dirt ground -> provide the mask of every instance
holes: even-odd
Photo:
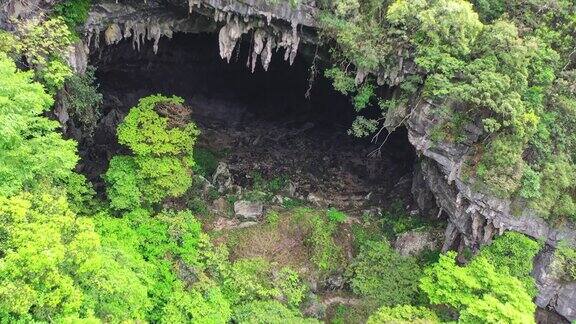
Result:
[[[381,155],[377,157],[367,156],[375,147],[366,140],[359,140],[347,134],[345,127],[328,127],[310,122],[280,124],[257,120],[235,126],[226,125],[215,120],[198,120],[202,132],[197,145],[215,152],[224,152],[222,161],[227,163],[234,178],[234,182],[242,187],[250,186],[253,182],[253,174],[258,172],[265,180],[280,176],[294,184],[296,197],[310,201],[320,206],[333,206],[352,215],[361,215],[363,211],[369,208],[385,205],[392,199],[402,196],[409,198],[410,193],[396,185],[413,169],[409,158],[411,153],[409,149],[395,150],[400,143],[392,143],[384,148]]]

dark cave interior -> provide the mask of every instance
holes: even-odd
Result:
[[[106,108],[114,107],[125,109],[135,105],[138,99],[144,96],[157,93],[166,94],[173,94],[184,98],[193,109],[196,116],[220,118],[232,123],[239,122],[246,117],[277,121],[296,120],[308,121],[312,120],[316,123],[339,123],[344,126],[350,123],[353,113],[348,98],[335,92],[323,77],[318,76],[312,86],[308,100],[305,95],[309,87],[310,67],[310,58],[300,54],[292,66],[283,60],[283,53],[275,53],[268,71],[264,71],[261,66],[257,66],[253,74],[247,65],[249,41],[245,40],[238,46],[230,63],[220,59],[217,34],[190,34],[176,33],[172,39],[163,38],[160,43],[158,53],[154,54],[151,45],[147,44],[138,51],[133,49],[131,41],[124,41],[116,45],[105,47],[91,57],[91,64],[98,67],[98,76],[102,92],[107,96]]]
[[[104,96],[103,117],[90,144],[80,148],[84,162],[82,171],[97,183],[106,168],[107,161],[121,150],[116,141],[115,128],[129,109],[137,104],[139,98],[152,94],[175,95],[182,97],[191,108],[193,117],[202,131],[198,145],[215,149],[227,146],[234,154],[235,148],[245,147],[245,152],[231,155],[230,161],[252,160],[247,168],[259,168],[265,174],[287,171],[296,164],[305,164],[303,172],[317,177],[319,182],[327,180],[318,174],[323,170],[342,169],[356,174],[358,185],[342,184],[349,189],[348,195],[359,190],[363,194],[374,191],[388,194],[400,179],[411,172],[415,161],[415,153],[407,138],[406,130],[402,128],[391,134],[382,149],[379,157],[367,157],[379,144],[371,143],[369,138],[359,139],[346,134],[355,115],[349,98],[336,92],[323,74],[320,59],[313,82],[309,82],[313,55],[299,54],[293,65],[283,60],[283,53],[274,53],[268,72],[258,65],[253,73],[246,63],[250,45],[248,37],[237,46],[232,60],[228,63],[220,58],[217,34],[190,34],[176,33],[172,39],[163,38],[159,45],[159,51],[155,54],[150,43],[144,45],[139,51],[133,49],[131,40],[94,50],[89,63],[97,68],[96,75],[100,90]],[[304,48],[300,53],[314,53],[314,48]],[[291,159],[287,156],[298,156],[299,160]],[[344,177],[332,173],[331,177]],[[274,155],[276,160],[268,161]],[[356,165],[340,166],[351,163]],[[317,190],[323,189],[312,185]],[[329,182],[325,185],[335,186]]]

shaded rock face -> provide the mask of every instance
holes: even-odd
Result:
[[[421,167],[425,182],[435,197],[438,206],[447,213],[452,224],[446,234],[447,240],[445,247],[451,246],[451,236],[460,235],[468,247],[477,248],[483,244],[488,243],[496,232],[501,233],[506,230],[517,231],[538,239],[544,240],[553,247],[560,241],[576,241],[576,231],[570,224],[556,228],[552,226],[529,209],[523,209],[519,215],[514,215],[512,211],[513,200],[501,199],[474,190],[470,182],[462,180],[462,167],[471,151],[470,147],[478,138],[481,133],[480,129],[476,129],[471,126],[469,130],[469,142],[460,144],[432,141],[431,136],[434,125],[439,121],[434,117],[432,105],[424,102],[413,109],[407,124],[409,140],[423,156]]]
[[[535,279],[539,290],[539,294],[536,299],[537,305],[551,309],[563,316],[568,320],[572,320],[576,319],[576,282],[566,282],[558,281],[553,273],[551,265],[553,260],[553,250],[550,248],[545,248],[536,258],[533,273]]]
[[[13,29],[12,20],[27,19],[37,15],[45,10],[47,10],[55,3],[59,0],[6,0],[0,2],[0,29],[9,30]]]
[[[264,70],[268,69],[273,53],[280,49],[284,50],[283,58],[293,64],[301,42],[313,42],[315,22],[314,17],[316,10],[314,2],[303,2],[292,6],[289,1],[283,1],[273,4],[265,0],[236,1],[228,0],[197,0],[139,1],[133,0],[120,3],[109,1],[101,2],[94,5],[85,26],[86,39],[85,46],[94,48],[116,44],[122,40],[131,39],[134,49],[139,50],[144,42],[153,42],[154,53],[158,51],[159,43],[162,37],[172,38],[173,34],[178,32],[189,33],[217,32],[221,57],[229,62],[243,35],[250,34],[251,40],[251,56],[248,63],[254,71],[259,64]],[[81,67],[77,70],[82,71]]]
[[[472,126],[468,128],[468,141],[461,144],[432,141],[431,136],[433,126],[439,122],[434,116],[432,105],[425,102],[413,108],[406,124],[409,140],[421,156],[418,174],[414,179],[412,191],[415,195],[415,199],[423,210],[434,210],[434,205],[430,201],[433,196],[440,213],[446,216],[448,221],[442,250],[455,249],[459,251],[468,246],[475,252],[483,245],[489,243],[495,235],[500,235],[507,230],[519,232],[546,242],[548,252],[561,241],[576,242],[576,230],[573,223],[555,227],[536,215],[533,211],[523,208],[518,215],[512,213],[512,205],[519,203],[506,199],[502,199],[476,191],[468,181],[462,179],[462,167],[468,156],[472,144],[477,141],[481,131]],[[535,302],[540,307],[552,310],[571,321],[576,319],[574,309],[576,305],[576,283],[560,283],[551,275],[550,262],[552,252],[536,257],[534,275],[538,282],[539,295]],[[552,317],[543,316],[543,320]]]
[[[405,256],[413,256],[418,255],[424,251],[429,250],[436,250],[439,246],[439,242],[442,234],[434,231],[422,231],[414,230],[402,234],[397,238],[394,244],[394,248],[400,255]]]

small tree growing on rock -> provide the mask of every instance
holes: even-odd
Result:
[[[177,197],[185,193],[191,185],[192,179],[191,169],[194,164],[192,153],[199,131],[190,119],[190,110],[183,105],[184,99],[177,97],[165,97],[158,94],[141,99],[136,107],[133,107],[118,128],[118,142],[127,146],[133,152],[132,156],[115,156],[110,162],[110,166],[104,177],[108,185],[107,192],[112,207],[119,210],[131,209],[144,205],[148,205],[160,202],[167,197]]]

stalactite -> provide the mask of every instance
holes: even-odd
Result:
[[[107,28],[104,33],[105,41],[106,45],[109,45],[116,44],[123,39],[123,36],[120,28],[119,25],[114,23]]]
[[[220,56],[229,62],[238,43],[244,34],[253,31],[253,45],[248,56],[248,65],[254,73],[260,57],[262,69],[267,70],[272,59],[274,49],[284,48],[284,59],[292,65],[297,55],[301,39],[298,19],[287,20],[283,23],[277,24],[272,24],[272,17],[277,18],[274,13],[266,12],[261,9],[248,6],[245,11],[240,12],[235,8],[226,6],[222,7],[221,3],[211,2],[206,2],[202,0],[188,0],[188,5],[191,13],[196,7],[213,8],[213,20],[217,23],[223,23],[218,32],[218,39]],[[133,48],[139,51],[144,42],[151,41],[154,53],[158,53],[160,40],[163,37],[171,38],[174,32],[181,31],[189,32],[188,26],[193,26],[189,17],[183,20],[146,19],[146,21],[133,20],[117,21],[110,23],[104,30],[105,45],[112,45],[127,39],[131,39]],[[99,46],[102,25],[93,24],[87,32],[89,45],[93,41],[95,48]],[[286,26],[285,22],[290,22],[290,26]]]

